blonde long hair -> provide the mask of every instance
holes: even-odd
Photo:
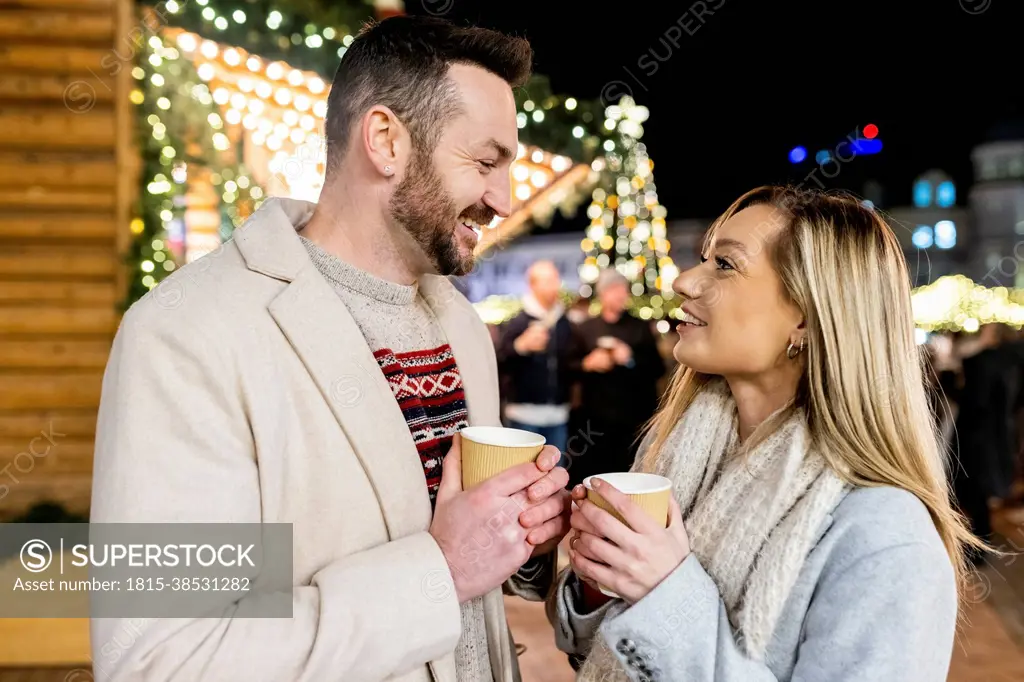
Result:
[[[949,555],[961,590],[968,574],[965,549],[986,546],[970,533],[963,517],[952,507],[943,452],[925,390],[924,359],[915,341],[908,268],[895,235],[882,217],[849,196],[784,187],[762,186],[741,196],[712,224],[705,238],[707,244],[725,221],[743,209],[760,204],[774,208],[772,222],[782,226],[766,248],[788,295],[805,317],[807,342],[804,371],[793,405],[760,426],[744,445],[744,451],[773,431],[794,408],[806,414],[812,445],[841,477],[856,486],[893,486],[913,493],[926,506]],[[640,464],[643,470],[654,470],[667,438],[697,394],[713,377],[680,366],[659,409],[644,431],[654,437]]]

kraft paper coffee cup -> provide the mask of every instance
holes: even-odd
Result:
[[[514,466],[529,462],[535,462],[545,444],[545,437],[524,430],[500,427],[483,426],[471,427],[461,429],[462,443],[462,477],[463,489],[466,490]]]
[[[587,477],[583,482],[587,492],[587,498],[599,507],[606,510],[624,524],[629,525],[626,521],[592,486],[593,479],[599,479],[610,484],[629,498],[656,522],[666,527],[668,523],[669,502],[672,491],[672,484],[669,478],[655,474],[634,472],[615,472]],[[599,590],[607,596],[618,598],[619,595],[599,584]]]

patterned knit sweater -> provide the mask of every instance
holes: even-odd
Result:
[[[415,285],[407,286],[383,280],[342,261],[303,237],[302,241],[313,263],[341,297],[362,332],[390,386],[408,425],[424,469],[425,483],[433,507],[441,478],[441,462],[450,448],[454,434],[469,424],[461,377],[452,351],[439,324]],[[488,651],[482,597],[461,605],[462,635],[455,652],[459,682],[493,682]]]

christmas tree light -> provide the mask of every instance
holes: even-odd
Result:
[[[632,311],[644,319],[662,319],[673,314],[676,295],[670,288],[679,271],[669,255],[670,244],[666,232],[666,210],[659,201],[653,173],[654,164],[640,140],[643,134],[643,123],[649,118],[649,110],[625,96],[618,105],[606,107],[604,127],[618,132],[618,142],[611,138],[604,142],[605,156],[593,162],[593,167],[604,175],[599,187],[593,191],[592,202],[586,211],[591,223],[580,246],[587,256],[580,268],[581,295],[589,296],[601,270],[613,266],[631,282]]]

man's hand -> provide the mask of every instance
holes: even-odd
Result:
[[[547,347],[550,335],[548,330],[540,324],[532,323],[527,328],[513,343],[514,348],[516,352],[522,355],[541,352]]]
[[[540,556],[554,550],[570,528],[571,502],[569,491],[565,489],[569,479],[567,469],[556,466],[560,458],[560,452],[554,447],[549,445],[544,448],[537,459],[536,467],[546,475],[528,488],[528,501],[532,506],[520,514],[519,519],[524,528],[528,529],[527,541],[533,546],[532,557]]]
[[[582,361],[582,367],[584,371],[591,372],[609,372],[614,366],[614,361],[609,351],[605,349],[599,348],[590,352]]]
[[[440,547],[450,567],[459,603],[463,603],[499,587],[531,557],[536,547],[527,540],[529,532],[544,533],[544,528],[528,529],[520,522],[520,515],[530,507],[536,508],[565,483],[535,463],[531,462],[518,465],[466,491],[462,491],[461,456],[461,435],[456,434],[451,448],[444,460],[442,478],[437,497],[434,515],[429,531]],[[531,488],[540,482],[539,489]]]
[[[619,365],[626,365],[629,363],[633,356],[632,350],[628,344],[620,341],[611,352],[613,360]]]

